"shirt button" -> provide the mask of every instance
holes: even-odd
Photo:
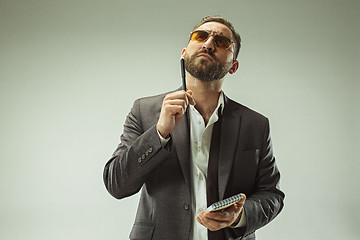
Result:
[[[203,180],[203,176],[201,175],[199,175],[199,179],[202,180]]]
[[[203,208],[200,208],[199,210],[200,212],[203,211]]]
[[[189,210],[190,207],[188,203],[185,203],[184,205],[184,209],[187,210]]]

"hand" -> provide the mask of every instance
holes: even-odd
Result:
[[[195,102],[192,96],[192,91],[190,90],[186,91],[183,90],[175,92],[166,95],[163,101],[161,112],[156,126],[158,130],[162,137],[167,138],[168,134],[172,132],[177,124],[179,123],[183,116],[186,111],[188,104],[195,105]]]
[[[231,206],[221,211],[212,212],[206,211],[202,211],[196,216],[196,220],[211,231],[216,231],[230,226],[239,222],[243,211],[243,206],[245,202],[246,196],[242,193],[243,199],[235,203]]]

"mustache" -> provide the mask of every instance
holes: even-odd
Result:
[[[217,59],[214,53],[213,52],[206,49],[203,49],[199,51],[196,55],[197,56],[200,54],[205,53],[209,55],[214,59],[217,60]]]

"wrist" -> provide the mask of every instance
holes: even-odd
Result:
[[[162,129],[161,128],[158,123],[156,126],[156,128],[158,132],[161,136],[162,137],[165,139],[169,138],[170,133],[165,131]]]

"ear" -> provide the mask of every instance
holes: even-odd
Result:
[[[181,55],[181,58],[184,58],[186,50],[186,48],[183,48]]]
[[[231,68],[229,69],[229,73],[232,74],[234,74],[237,70],[239,67],[239,62],[237,60],[233,60],[233,64]]]

